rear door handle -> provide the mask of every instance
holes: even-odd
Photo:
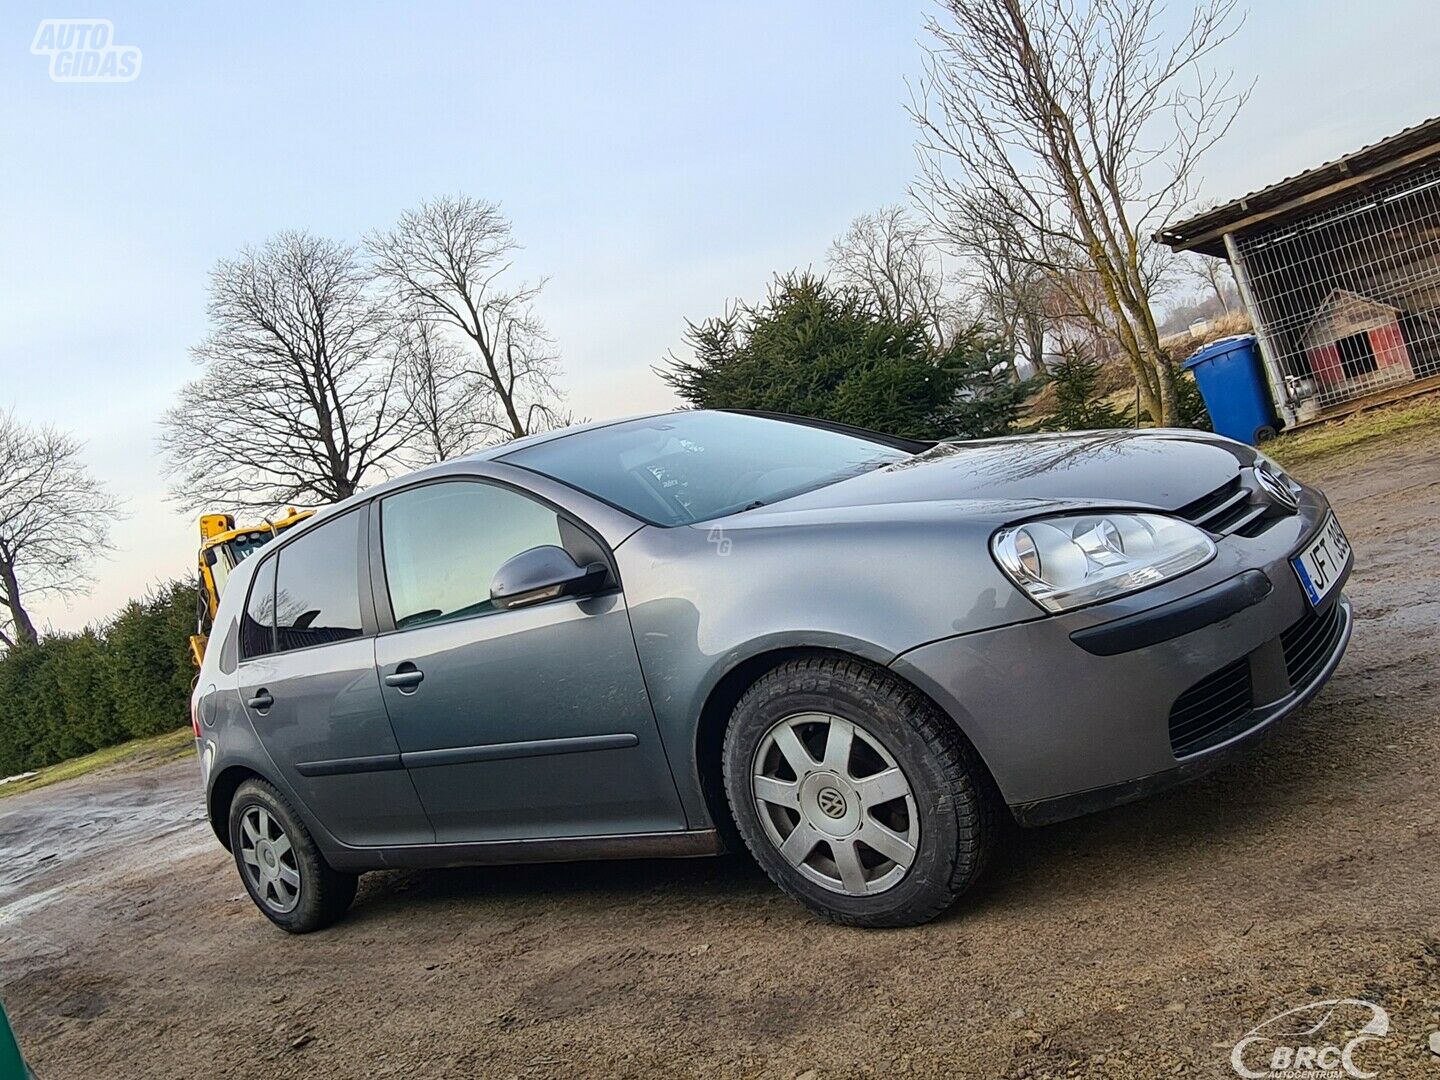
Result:
[[[424,679],[424,673],[418,669],[414,663],[406,661],[400,664],[394,672],[385,676],[384,681],[387,686],[398,688],[403,692],[413,692]]]
[[[254,696],[250,697],[246,702],[248,706],[257,710],[262,711],[267,710],[274,705],[274,698],[266,689],[262,688],[256,692]]]

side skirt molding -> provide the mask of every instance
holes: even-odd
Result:
[[[699,857],[723,854],[726,850],[716,829],[671,832],[495,841],[472,843],[441,843],[392,847],[343,847],[326,850],[327,861],[337,870],[354,872],[390,868],[425,868],[647,858]]]

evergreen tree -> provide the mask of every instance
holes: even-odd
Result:
[[[1056,398],[1056,409],[1044,426],[1053,430],[1094,430],[1135,426],[1132,409],[1115,408],[1097,392],[1102,365],[1083,349],[1067,350],[1061,360],[1052,364],[1050,370]]]
[[[1007,361],[996,342],[976,328],[957,334],[944,347],[935,342],[932,327],[920,317],[897,318],[886,314],[858,289],[833,287],[810,272],[776,276],[765,301],[753,307],[741,305],[722,316],[690,324],[685,337],[694,359],[673,358],[659,373],[684,400],[697,407],[764,410],[828,420],[914,438],[976,437],[1006,433],[1013,427],[1027,388],[1007,378]]]

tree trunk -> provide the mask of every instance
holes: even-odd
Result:
[[[1136,382],[1138,403],[1141,411],[1149,415],[1153,423],[1162,424],[1163,408],[1163,400],[1153,367],[1147,364],[1141,359],[1130,354],[1127,349],[1126,358]]]
[[[1024,319],[1026,343],[1033,369],[1035,375],[1048,375],[1048,368],[1044,360],[1045,329],[1044,322],[1036,318],[1028,317]]]
[[[0,584],[3,588],[6,606],[11,614],[15,643],[34,644],[38,643],[38,635],[32,620],[25,609],[20,598],[19,584],[13,568],[9,563],[0,563]]]
[[[1159,387],[1161,417],[1160,426],[1177,426],[1179,422],[1179,413],[1173,369],[1167,358],[1162,355],[1155,358],[1154,365]]]

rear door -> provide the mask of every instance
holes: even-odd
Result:
[[[440,841],[468,842],[667,831],[684,828],[684,819],[646,691],[623,597],[618,588],[583,599],[563,598],[519,609],[496,610],[489,601],[490,582],[502,562],[543,543],[565,547],[580,563],[611,560],[598,538],[545,502],[507,485],[469,478],[427,482],[380,499],[371,519],[380,634],[375,649],[386,704],[404,759]]]
[[[320,822],[343,843],[360,846],[432,842],[434,834],[400,758],[374,666],[374,607],[369,601],[366,508],[360,508],[312,527],[265,558],[253,580],[240,632],[239,690],[256,733],[283,776]]]

